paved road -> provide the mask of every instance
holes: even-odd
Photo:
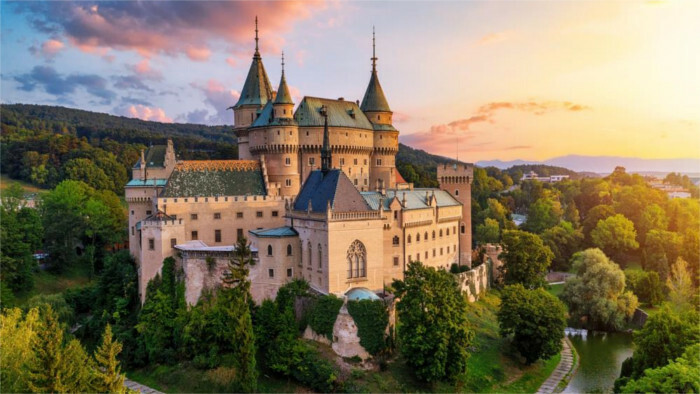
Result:
[[[559,384],[573,368],[573,356],[570,341],[565,337],[562,341],[563,346],[561,354],[561,360],[548,379],[542,384],[537,392],[539,394],[551,394],[556,392],[557,387]]]

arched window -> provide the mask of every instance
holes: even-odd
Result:
[[[441,228],[439,231],[439,237],[442,237],[443,236],[443,232]]]
[[[449,236],[450,234],[450,230],[448,227],[446,230],[446,235]]]
[[[310,241],[307,245],[308,253],[308,266],[311,267],[312,265],[312,247]]]
[[[289,244],[287,246],[287,256],[291,256],[292,254],[292,246],[293,245]]]
[[[301,267],[303,266],[303,241],[299,241],[299,248],[300,254],[298,258],[298,266]]]
[[[322,249],[322,248],[321,244],[318,244],[318,267],[319,269],[323,267]]]
[[[409,243],[411,243],[411,237],[409,234],[407,238],[407,243],[411,244]]]
[[[420,233],[417,233],[416,236],[416,242],[420,242]]]
[[[465,232],[465,225],[461,225],[461,233],[464,234]]]
[[[267,250],[267,255],[272,257],[273,253],[272,245],[268,245]]]
[[[424,234],[424,238],[427,242],[428,238],[428,234],[427,230]]]
[[[457,188],[455,191],[455,196],[459,196],[459,191]]]
[[[432,239],[435,239],[436,237],[436,233],[433,229],[432,235]]]
[[[393,239],[393,245],[398,245],[400,244],[400,240],[398,236],[394,236]]]
[[[366,277],[366,263],[367,255],[365,247],[359,240],[355,240],[350,246],[347,251],[348,271],[348,278],[353,278]]]

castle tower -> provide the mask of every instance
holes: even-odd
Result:
[[[252,63],[238,101],[233,107],[234,113],[234,131],[238,139],[239,159],[251,159],[252,156],[249,150],[248,129],[258,116],[265,104],[273,99],[273,92],[259,52],[258,39],[258,33],[257,16],[255,19],[255,50]]]
[[[395,157],[398,151],[398,131],[392,126],[392,113],[378,78],[376,63],[376,45],[375,35],[373,29],[373,52],[371,77],[360,107],[372,124],[374,131],[374,148],[371,155],[370,176],[370,187],[376,187],[380,184],[391,189],[396,185],[395,172]]]
[[[279,195],[292,197],[298,194],[301,186],[299,148],[299,135],[298,125],[293,116],[294,103],[288,88],[284,67],[284,56],[282,53],[282,73],[276,96],[273,102],[266,105],[260,116],[266,118],[256,122],[251,130],[251,142],[254,155],[264,153],[270,183],[279,188]],[[258,124],[264,121],[265,125],[259,128]],[[262,135],[262,146],[260,139]]]
[[[448,192],[463,205],[462,216],[459,227],[459,264],[464,265],[471,266],[472,237],[471,224],[471,186],[473,179],[473,167],[471,164],[459,163],[443,164],[437,167],[437,175],[440,189]]]

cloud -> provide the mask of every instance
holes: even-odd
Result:
[[[233,124],[233,113],[228,108],[232,106],[238,101],[240,94],[237,90],[227,89],[224,84],[214,79],[210,79],[204,84],[193,83],[189,85],[199,90],[205,95],[205,104],[214,109],[214,113],[210,115],[209,111],[203,110],[195,110],[190,112],[184,116],[188,120],[192,119],[194,123],[202,123],[218,125],[229,124]],[[206,111],[206,115],[202,112]]]
[[[507,30],[509,31],[505,31],[488,34],[480,38],[477,42],[478,45],[487,45],[499,43],[513,38],[513,31]]]
[[[260,29],[261,45],[265,50],[269,44],[274,48],[284,41],[283,36],[296,21],[310,18],[311,14],[326,7],[324,2],[218,2],[192,1],[162,2],[149,1],[143,2],[105,2],[98,5],[76,2],[19,3],[14,5],[17,12],[25,14],[34,28],[42,32],[65,37],[72,44],[84,51],[103,55],[110,50],[124,50],[136,52],[147,58],[157,54],[177,55],[183,54],[194,60],[205,60],[209,58],[212,42],[218,41],[237,46],[244,45],[251,50],[255,16],[260,15]]]
[[[162,73],[158,70],[153,69],[150,65],[150,59],[143,59],[135,65],[126,65],[126,68],[131,71],[135,74],[139,76],[139,78],[153,80],[162,80],[163,78]]]
[[[468,152],[472,149],[483,145],[465,142],[475,139],[479,134],[474,129],[475,125],[496,123],[497,112],[505,110],[514,110],[528,113],[538,116],[557,111],[577,112],[592,109],[588,106],[567,101],[544,101],[504,102],[490,102],[479,107],[475,114],[468,117],[452,121],[448,123],[432,125],[429,130],[408,135],[402,137],[402,142],[412,146],[437,152],[454,152],[458,143],[460,152]],[[528,149],[532,146],[519,145],[515,146],[498,147],[499,150],[507,150]],[[489,145],[493,143],[489,142],[484,144]]]
[[[237,67],[238,63],[234,57],[227,57],[226,60],[227,64],[232,67]]]
[[[154,121],[168,123],[172,123],[172,119],[168,117],[163,109],[156,107],[152,107],[140,104],[135,104],[127,107],[122,111],[122,115],[130,117],[137,118],[148,121]]]
[[[42,57],[49,61],[53,59],[65,46],[60,40],[50,39],[46,41],[38,48],[34,45],[30,46],[29,50],[33,55]]]
[[[72,94],[79,88],[83,89],[88,93],[101,99],[101,104],[108,104],[116,97],[116,93],[107,88],[107,80],[100,76],[93,74],[83,74],[75,73],[65,77],[58,73],[53,67],[47,66],[36,66],[28,73],[23,74],[13,77],[20,84],[19,89],[30,92],[39,87],[43,88],[47,93],[61,97]]]
[[[144,83],[141,78],[136,75],[126,75],[124,76],[115,76],[111,78],[114,82],[114,87],[120,89],[128,89],[141,90],[150,92],[154,91]]]

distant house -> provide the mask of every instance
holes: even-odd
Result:
[[[533,171],[528,172],[530,173],[524,174],[522,180],[536,180],[541,182],[552,183],[559,182],[569,178],[569,175],[553,175],[546,177],[539,177],[538,174]]]

